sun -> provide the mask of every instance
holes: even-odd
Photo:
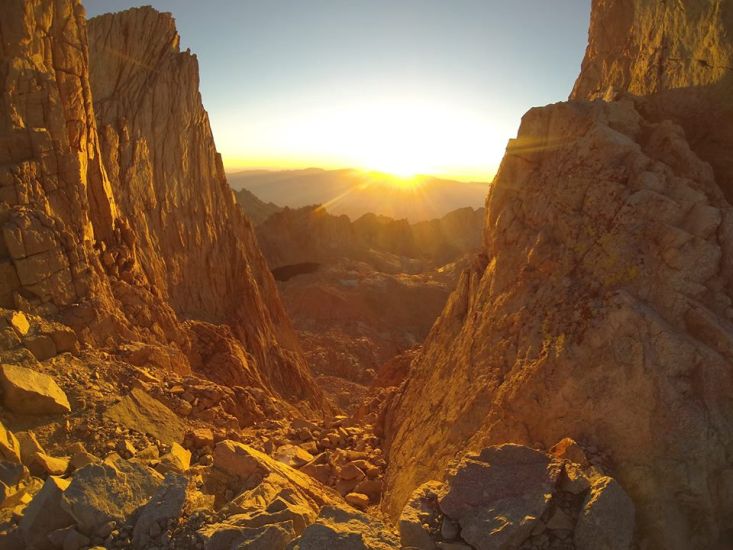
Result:
[[[490,172],[492,164],[501,159],[506,143],[502,136],[508,131],[495,129],[488,115],[479,115],[462,111],[460,106],[449,105],[437,100],[421,100],[414,98],[387,98],[369,97],[358,101],[339,103],[279,119],[258,129],[255,143],[250,144],[254,160],[249,163],[258,167],[284,165],[295,167],[318,166],[325,168],[352,168],[395,175],[394,186],[402,188],[413,188],[415,176],[426,175],[463,179]],[[264,145],[271,151],[264,155]]]

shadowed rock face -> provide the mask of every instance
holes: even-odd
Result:
[[[98,17],[89,21],[90,70],[95,112],[99,124],[102,154],[120,210],[133,220],[140,262],[151,285],[168,301],[180,317],[227,324],[252,357],[266,384],[291,399],[312,399],[317,392],[311,382],[271,274],[257,246],[252,226],[239,208],[227,184],[198,88],[198,64],[195,56],[178,50],[179,39],[172,16],[147,7]]]
[[[666,82],[684,82],[684,65],[675,80],[662,79],[645,87],[646,72],[614,72],[608,63],[587,61],[611,45],[633,43],[622,50],[628,67],[643,66],[649,33],[633,30],[640,24],[682,41],[695,39],[696,31],[674,31],[706,14],[724,28],[715,32],[722,51],[729,51],[730,26],[725,3],[691,2],[673,4],[595,1],[589,52],[572,101],[531,110],[523,119],[518,135],[511,143],[488,196],[485,235],[487,264],[466,272],[412,366],[407,382],[388,414],[389,459],[387,507],[395,517],[415,486],[437,477],[457,452],[510,441],[546,448],[566,435],[609,454],[615,476],[636,503],[639,539],[657,548],[707,548],[726,542],[733,524],[730,459],[733,448],[733,407],[728,396],[733,389],[733,315],[730,284],[733,265],[733,212],[724,195],[726,180],[704,160],[713,153],[702,139],[692,144],[683,117],[665,118]],[[605,88],[602,79],[633,77],[625,82],[633,94],[653,94],[647,98],[611,93],[612,102],[579,100]],[[701,84],[714,89],[728,80],[724,70],[706,82],[690,67],[690,94]],[[698,108],[711,118],[729,119],[718,103],[701,101]],[[598,74],[598,89],[588,84],[593,74]]]

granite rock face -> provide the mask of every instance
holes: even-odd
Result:
[[[643,102],[627,95],[615,101],[574,101],[533,109],[524,117],[516,140],[512,140],[487,199],[485,235],[486,263],[466,271],[415,362],[402,392],[387,415],[390,445],[386,503],[395,517],[415,486],[439,475],[458,450],[511,441],[546,449],[565,436],[605,452],[614,466],[613,474],[635,502],[639,538],[658,548],[707,548],[727,541],[732,515],[730,454],[733,449],[733,410],[728,396],[733,389],[733,314],[730,285],[733,254],[733,213],[714,170],[691,147],[682,127],[670,120],[648,119],[641,113]]]
[[[172,16],[146,7],[94,18],[89,21],[90,76],[95,112],[100,130],[101,151],[119,207],[133,221],[139,260],[151,285],[169,302],[179,316],[228,326],[253,359],[267,387],[292,400],[311,399],[317,391],[311,383],[270,272],[256,244],[253,228],[238,206],[227,183],[198,87],[198,61],[190,52],[179,52],[179,38]]]
[[[3,5],[0,75],[4,86],[0,124],[0,186],[2,234],[0,241],[0,298],[3,307],[13,307],[21,303],[49,310],[69,305],[89,295],[93,285],[102,300],[109,297],[109,290],[95,271],[93,243],[113,240],[116,208],[99,154],[88,74],[84,9],[76,2],[9,1]]]
[[[733,160],[729,152],[733,143],[733,49],[733,41],[730,36],[733,28],[733,9],[727,0],[668,2],[613,0],[594,0],[589,35],[589,42],[581,72],[570,99],[593,99],[625,91],[641,98],[639,108],[646,118],[656,121],[670,119],[684,128],[689,145],[699,157],[712,165],[718,183],[730,202],[733,197]]]
[[[86,346],[137,350],[125,359],[185,373],[202,369],[219,382],[236,385],[246,381],[282,401],[303,402],[306,409],[319,410],[323,401],[305,369],[304,361],[279,299],[273,279],[257,247],[252,227],[238,208],[227,185],[198,90],[198,67],[194,56],[179,52],[173,18],[150,9],[134,10],[88,23],[79,0],[23,2],[12,0],[3,6],[0,74],[4,87],[0,134],[0,306],[39,316],[38,326],[61,326],[50,335],[35,329],[21,343],[41,361]],[[91,62],[88,51],[88,27],[93,48]]]

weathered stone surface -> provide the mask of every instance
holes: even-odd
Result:
[[[45,451],[35,436],[32,431],[23,431],[15,433],[19,445],[21,461],[28,466],[33,462],[37,453],[45,453]]]
[[[564,437],[589,443],[606,454],[616,468],[615,477],[627,489],[637,508],[640,538],[661,548],[705,548],[716,543],[731,526],[732,504],[710,488],[721,483],[733,440],[733,424],[727,396],[733,391],[733,373],[728,366],[733,355],[733,331],[728,312],[731,296],[728,285],[733,264],[733,214],[709,165],[694,154],[678,125],[644,119],[630,98],[614,102],[569,102],[531,110],[523,119],[517,139],[511,143],[488,197],[484,261],[464,276],[411,368],[411,377],[388,416],[389,461],[386,486],[390,510],[395,517],[413,488],[427,479],[437,479],[454,454],[470,441],[494,444],[510,441],[549,448]],[[705,211],[710,223],[689,222]]]
[[[161,441],[168,444],[182,441],[185,433],[185,428],[180,418],[167,407],[140,388],[133,388],[129,394],[121,399],[118,403],[107,409],[104,413],[106,417],[134,430],[152,435]]]
[[[173,474],[168,474],[160,487],[148,503],[139,510],[133,533],[133,545],[137,548],[145,548],[153,524],[164,525],[170,520],[180,517],[186,500],[186,493],[189,483],[186,477]]]
[[[240,210],[226,181],[221,158],[216,151],[208,116],[201,101],[197,58],[188,51],[181,53],[173,16],[145,7],[95,17],[89,21],[90,75],[102,154],[119,210],[127,216],[135,236],[136,253],[151,283],[181,317],[214,323],[227,323],[250,357],[228,371],[217,373],[217,363],[192,353],[192,364],[229,384],[265,388],[288,400],[301,402],[319,411],[324,403],[308,372],[268,268],[258,248],[252,226]],[[212,258],[228,258],[211,270]],[[205,351],[205,343],[193,345]]]
[[[176,442],[172,443],[170,452],[161,457],[161,464],[166,470],[170,469],[181,473],[189,469],[191,458],[191,451],[185,449]]]
[[[307,527],[301,536],[292,543],[292,550],[320,550],[327,548],[334,550],[388,550],[400,548],[399,540],[390,529],[376,519],[361,513],[333,506],[325,506],[321,511],[315,523]]]
[[[23,534],[26,545],[30,548],[37,548],[41,550],[53,550],[53,546],[47,538],[48,534],[56,530],[73,524],[74,520],[62,506],[63,493],[69,487],[69,481],[50,475],[46,480],[41,491],[37,493],[24,512],[20,524],[20,528]]]
[[[3,405],[15,413],[32,415],[55,414],[62,414],[72,411],[67,396],[50,376],[27,368],[9,364],[2,364],[0,368],[0,382],[3,392]]]
[[[84,532],[94,532],[95,529],[112,520],[119,521],[131,514],[136,508],[145,503],[156,493],[163,480],[161,475],[143,465],[119,459],[101,464],[90,464],[76,471],[69,486],[64,493],[61,506],[71,516]]]
[[[460,524],[462,539],[479,550],[506,549],[518,547],[530,535],[535,524],[545,512],[559,476],[560,468],[544,453],[519,445],[506,444],[485,449],[478,455],[470,454],[465,456],[447,479],[447,489],[439,500],[440,510]]]
[[[729,153],[733,140],[733,126],[729,123],[733,108],[733,39],[731,33],[733,18],[726,3],[694,0],[678,4],[638,1],[594,0],[592,10],[588,45],[582,67],[571,96],[574,100],[604,98],[614,98],[614,94],[627,92],[644,98],[639,107],[645,117],[654,121],[669,119],[681,125],[691,147],[700,158],[712,165],[717,182],[730,202],[733,195],[733,161]]]
[[[11,317],[10,323],[20,336],[25,336],[28,332],[30,328],[30,325],[26,317],[23,312],[14,312]]]
[[[434,538],[431,533],[437,531],[441,512],[438,505],[438,500],[445,492],[446,488],[444,483],[433,481],[429,481],[417,488],[413,493],[401,512],[398,523],[398,527],[402,546],[429,550],[435,547]]]
[[[317,510],[321,506],[338,502],[340,500],[336,494],[328,488],[321,485],[310,477],[246,445],[225,439],[217,444],[214,451],[214,467],[228,474],[244,480],[254,475],[264,478],[272,474],[282,479]]]
[[[345,495],[346,502],[360,510],[365,510],[369,504],[369,498],[367,495],[356,492],[352,492]]]
[[[19,442],[15,435],[10,431],[0,422],[0,458],[13,462],[20,462],[21,458],[21,450]]]
[[[70,462],[69,457],[52,457],[44,453],[36,453],[34,457],[31,465],[36,465],[41,469],[43,473],[58,476],[63,475],[67,470]]]
[[[607,477],[602,477],[595,480],[585,501],[578,521],[574,539],[575,547],[579,550],[625,550],[631,548],[635,525],[635,508],[633,503],[626,493],[615,480]]]
[[[294,468],[298,468],[313,460],[313,456],[298,445],[287,444],[282,446],[277,449],[273,457],[280,462]]]
[[[291,522],[280,522],[253,528],[236,526],[229,524],[211,524],[198,531],[204,541],[204,549],[209,550],[248,549],[257,550],[285,550],[295,535]]]

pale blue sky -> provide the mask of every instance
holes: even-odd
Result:
[[[586,42],[591,0],[212,0],[154,0],[148,3],[175,16],[183,48],[190,48],[199,58],[202,97],[227,168],[362,165],[357,167],[440,173],[459,177],[488,179],[500,160],[507,139],[514,136],[522,114],[532,107],[566,99],[578,73]],[[131,0],[86,0],[88,16],[140,5]]]

